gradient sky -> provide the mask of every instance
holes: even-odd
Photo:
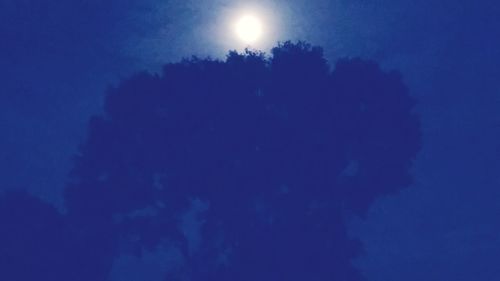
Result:
[[[491,0],[476,1],[456,0],[421,1],[399,0],[310,0],[241,1],[219,0],[109,0],[105,1],[61,0],[44,1],[24,0],[0,0],[0,125],[2,133],[0,140],[0,189],[25,189],[55,204],[59,204],[67,173],[71,166],[71,157],[84,138],[88,117],[100,111],[105,89],[131,73],[144,69],[157,71],[162,64],[193,55],[221,57],[231,48],[239,48],[235,42],[219,34],[226,28],[228,15],[248,5],[262,9],[269,21],[274,20],[275,40],[300,39],[324,47],[328,59],[333,62],[340,57],[362,57],[378,61],[387,69],[398,69],[419,103],[417,108],[423,123],[423,148],[414,166],[415,183],[410,189],[378,201],[365,219],[352,223],[352,234],[361,237],[366,246],[366,254],[356,261],[369,281],[422,280],[500,280],[500,220],[500,91],[500,2]]]

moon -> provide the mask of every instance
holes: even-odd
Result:
[[[235,32],[239,39],[245,44],[250,45],[258,42],[258,40],[262,37],[263,29],[263,25],[261,20],[257,17],[253,15],[247,14],[239,18],[235,26]]]
[[[283,18],[286,14],[281,10],[284,8],[274,4],[269,1],[265,3],[259,0],[252,0],[260,2],[256,3],[237,4],[225,6],[215,13],[217,15],[212,23],[200,29],[205,33],[201,34],[214,42],[214,46],[218,49],[221,57],[226,55],[227,50],[231,50],[239,52],[244,52],[248,49],[269,52],[280,40],[291,39],[287,36]],[[244,2],[239,0],[233,2]]]

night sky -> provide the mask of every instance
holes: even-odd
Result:
[[[241,12],[250,9],[263,18],[264,39],[254,47],[267,52],[280,41],[301,40],[323,48],[325,57],[333,67],[339,58],[361,58],[378,62],[384,71],[398,70],[417,104],[415,110],[421,121],[422,146],[411,169],[413,181],[410,187],[377,199],[364,217],[355,218],[349,222],[349,234],[363,241],[364,253],[353,261],[367,281],[426,280],[500,280],[500,163],[500,3],[496,1],[449,0],[427,1],[393,0],[280,0],[271,1],[191,0],[58,0],[44,1],[22,0],[0,0],[0,190],[25,190],[64,211],[63,192],[79,146],[86,140],[91,116],[102,113],[107,88],[139,71],[160,72],[163,64],[177,62],[186,57],[197,56],[223,59],[232,48],[241,51],[244,47],[227,28]],[[117,259],[109,280],[160,280],[166,263],[176,263],[170,253],[143,255],[141,263],[126,256]],[[120,273],[130,263],[136,275]],[[204,209],[203,202],[196,203],[199,209]]]

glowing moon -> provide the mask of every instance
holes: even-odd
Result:
[[[261,37],[263,32],[263,28],[262,23],[259,18],[252,15],[245,15],[238,20],[235,27],[235,31],[240,40],[247,44],[252,44],[257,42]]]

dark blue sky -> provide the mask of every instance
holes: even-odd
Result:
[[[352,224],[352,234],[361,237],[366,247],[366,254],[357,261],[369,281],[424,280],[499,280],[500,274],[496,261],[500,258],[500,204],[500,142],[500,69],[500,5],[497,1],[447,0],[433,1],[373,0],[277,0],[273,1],[257,1],[257,6],[273,7],[281,18],[281,31],[275,39],[301,39],[324,47],[328,59],[332,61],[344,56],[374,59],[388,69],[400,69],[412,95],[418,99],[417,110],[422,119],[423,147],[414,166],[415,185],[401,193],[379,200],[372,208],[365,221],[359,220]],[[84,138],[88,119],[93,114],[100,112],[106,86],[135,71],[143,69],[157,70],[160,65],[193,54],[218,57],[225,55],[228,44],[213,34],[213,28],[225,11],[241,4],[237,1],[123,0],[94,1],[68,0],[64,1],[0,0],[0,126],[2,130],[0,141],[0,189],[25,189],[51,202],[59,204],[72,156]]]

